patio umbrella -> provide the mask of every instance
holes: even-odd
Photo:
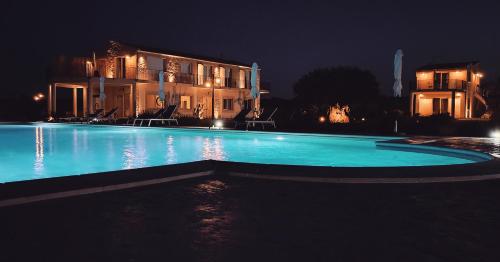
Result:
[[[257,79],[258,67],[257,63],[254,62],[252,65],[251,78],[251,94],[253,99],[255,100],[259,95],[259,91],[257,87]]]
[[[163,102],[165,101],[164,84],[164,73],[165,72],[161,71],[159,73],[159,88],[158,93],[159,99],[162,103]]]
[[[396,52],[394,60],[394,74],[395,82],[393,88],[394,93],[394,97],[401,97],[402,85],[401,79],[402,69],[402,63],[403,51],[399,48]]]

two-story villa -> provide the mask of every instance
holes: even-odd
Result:
[[[423,66],[417,69],[416,74],[417,83],[416,90],[413,90],[410,95],[410,111],[412,116],[415,115],[425,116],[441,114],[448,114],[454,118],[459,119],[467,119],[480,117],[477,111],[478,103],[487,106],[484,98],[480,95],[479,88],[482,75],[479,71],[479,63],[474,61],[472,62],[437,64],[432,64]]]
[[[161,107],[165,104],[174,104],[178,105],[177,113],[182,116],[205,118],[212,118],[212,93],[214,97],[214,118],[232,118],[243,108],[260,108],[260,96],[256,99],[252,99],[250,82],[251,72],[251,65],[229,60],[182,53],[174,51],[156,49],[110,41],[106,54],[91,58],[74,58],[58,65],[52,72],[53,77],[48,88],[48,107],[49,115],[54,116],[57,112],[57,90],[61,88],[73,88],[73,114],[77,116],[93,113],[96,109],[103,108],[107,111],[118,107],[118,117],[133,117],[145,111],[151,111]],[[159,75],[163,73],[165,98],[164,103],[159,98]],[[104,76],[104,96],[101,95],[100,80]],[[260,70],[258,70],[257,86],[261,93],[267,92],[260,89]]]

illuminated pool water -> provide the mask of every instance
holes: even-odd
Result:
[[[51,124],[0,125],[0,182],[27,180],[52,177],[76,175],[116,170],[182,163],[208,159],[255,163],[315,166],[370,167],[383,166],[415,166],[461,164],[475,162],[471,159],[432,154],[380,149],[374,144],[378,140],[387,140],[391,138],[378,137],[315,135],[234,131],[217,131],[189,129],[145,128]]]

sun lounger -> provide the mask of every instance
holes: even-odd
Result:
[[[247,130],[250,125],[260,124],[264,130],[265,125],[270,125],[276,128],[276,125],[274,119],[273,121],[273,117],[276,112],[278,108],[273,109],[275,110],[269,111],[265,110],[259,118],[255,120],[249,120],[245,121]]]
[[[89,124],[90,123],[109,122],[110,122],[114,120],[114,116],[118,110],[118,107],[116,107],[114,108],[108,112],[102,115],[94,117],[95,118],[90,118]]]
[[[171,122],[173,122],[177,125],[179,124],[178,123],[177,119],[173,118],[173,115],[177,108],[177,105],[169,105],[168,107],[158,112],[151,118],[140,118],[134,119],[133,125],[134,127],[138,123],[139,126],[142,126],[144,122],[147,122],[149,127],[150,126],[152,122],[158,122],[156,121],[166,122],[170,125]]]

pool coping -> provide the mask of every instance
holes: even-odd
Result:
[[[386,167],[333,167],[248,163],[211,160],[206,160],[184,163],[98,173],[31,180],[0,183],[0,207],[24,204],[46,200],[111,191],[128,189],[200,177],[215,176],[227,176],[303,182],[330,183],[427,183],[475,181],[495,179],[500,179],[500,159],[483,152],[467,149],[460,149],[443,146],[411,144],[404,138],[384,137],[389,140],[377,141],[376,146],[385,149],[442,154],[447,154],[451,156],[465,157],[478,162],[466,164],[422,166]],[[373,138],[376,136],[339,135],[343,137]],[[339,136],[330,134],[319,134],[326,136]],[[279,136],[280,132],[272,132]],[[303,135],[316,135],[304,133]],[[379,136],[375,138],[385,138]]]
[[[181,164],[169,165],[82,175],[13,182],[0,184],[0,207],[13,206],[47,200],[141,187],[201,177],[213,177],[224,176],[243,177],[257,179],[280,180],[303,182],[328,183],[351,183],[362,184],[385,183],[427,183],[475,181],[495,179],[500,179],[500,158],[487,161],[470,164],[434,166],[405,167],[325,167],[261,164],[207,160]],[[315,175],[303,175],[311,172]]]

